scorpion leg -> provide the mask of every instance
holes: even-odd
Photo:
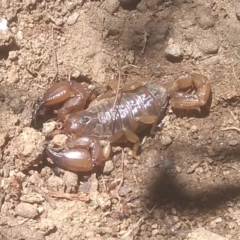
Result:
[[[139,147],[140,142],[139,137],[132,131],[127,129],[125,130],[119,131],[116,133],[111,137],[109,139],[110,142],[115,142],[122,138],[124,135],[127,139],[127,140],[133,143],[134,143],[133,149],[132,152],[132,156],[135,157],[137,156],[137,151]],[[141,116],[137,118],[136,119],[137,122],[140,122],[146,124],[152,124],[151,134],[154,134],[154,132],[158,122],[158,120],[157,116],[151,115],[147,115],[145,116]]]
[[[158,121],[158,117],[154,115],[144,115],[146,116],[141,116],[136,119],[137,121],[142,123],[145,124],[152,124],[151,132],[149,132],[153,135],[155,131]]]
[[[208,80],[205,76],[198,74],[186,74],[176,80],[176,84],[171,87],[167,90],[171,93],[172,97],[170,101],[170,105],[174,108],[192,109],[196,109],[197,108],[205,105],[210,97],[211,91],[211,89],[210,84]],[[180,90],[192,87],[193,85],[196,90],[196,92],[194,96],[192,93],[177,92],[174,95],[173,90]]]
[[[65,102],[64,106],[59,110],[58,109],[58,113],[60,120],[64,120],[66,115],[67,114],[75,110],[81,110],[83,109],[86,102],[87,96],[87,95],[84,89],[80,84],[75,81],[72,81],[68,82],[60,82],[53,85],[44,95],[42,99],[38,105],[36,107],[33,114],[33,119],[36,120],[37,115],[39,111],[43,108],[47,106],[52,106],[62,102]],[[72,94],[74,96],[71,98]]]
[[[128,139],[127,140],[133,143],[134,143],[132,154],[133,157],[136,157],[137,152],[139,145],[139,138],[133,131],[126,129],[124,130],[116,132],[118,133],[113,134],[113,136],[109,138],[109,140],[112,144],[112,142],[116,142],[124,136]]]

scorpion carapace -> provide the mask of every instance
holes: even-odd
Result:
[[[65,133],[69,136],[67,143],[67,150],[61,152],[57,152],[47,147],[46,151],[49,157],[59,166],[68,170],[75,171],[90,171],[96,166],[100,165],[109,157],[111,148],[110,144],[124,139],[133,143],[134,145],[132,153],[135,157],[139,146],[139,138],[137,133],[142,130],[144,126],[151,125],[151,134],[153,134],[157,125],[163,117],[170,97],[170,104],[172,108],[189,109],[196,109],[206,104],[211,94],[211,89],[209,81],[205,76],[198,74],[185,74],[174,81],[158,84],[154,83],[140,84],[133,89],[131,86],[124,86],[117,97],[115,92],[105,94],[96,99],[85,111],[84,108],[88,95],[80,84],[74,81],[57,83],[48,90],[34,111],[33,119],[36,119],[39,110],[44,107],[54,105],[60,102],[64,102],[63,107],[57,111],[58,117],[63,123]],[[180,91],[194,87],[195,91],[188,93]]]

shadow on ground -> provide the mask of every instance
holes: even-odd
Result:
[[[149,187],[150,191],[151,200],[151,204],[160,207],[170,203],[177,209],[188,209],[197,208],[201,211],[211,210],[215,210],[220,209],[221,205],[225,204],[229,201],[235,200],[240,197],[240,189],[238,173],[236,168],[231,169],[232,173],[225,176],[223,175],[212,174],[211,182],[212,182],[210,186],[206,186],[206,184],[202,184],[206,187],[201,187],[201,182],[199,182],[199,187],[193,190],[189,190],[188,185],[192,186],[191,182],[185,182],[184,184],[179,182],[176,173],[170,170],[164,170],[159,173],[159,175]],[[239,162],[240,158],[239,159],[240,146],[234,148],[221,148],[216,150],[215,154],[221,156],[225,156],[221,160],[217,160],[213,162],[213,166],[217,167],[223,164],[231,164]],[[193,154],[204,155],[204,149],[195,151],[190,149],[190,155]],[[192,176],[192,182],[193,180],[195,185],[198,180]],[[203,172],[199,179],[204,178]],[[236,176],[233,175],[236,173]]]

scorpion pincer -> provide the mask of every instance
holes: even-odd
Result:
[[[59,120],[63,122],[63,126],[64,132],[68,135],[67,150],[57,152],[46,146],[46,153],[58,166],[67,170],[79,172],[90,171],[96,166],[101,165],[109,157],[111,148],[109,144],[123,140],[128,140],[134,144],[132,154],[135,157],[139,146],[139,138],[137,134],[147,125],[151,125],[151,134],[153,134],[156,127],[163,117],[169,101],[171,107],[177,109],[196,109],[205,105],[210,97],[211,91],[210,84],[206,76],[196,74],[186,74],[173,81],[161,83],[134,84],[123,87],[120,94],[116,97],[116,92],[108,92],[99,97],[84,110],[88,96],[81,84],[75,81],[63,82],[55,83],[45,94],[40,102],[36,107],[32,118],[35,120],[40,109],[57,104],[64,101],[63,107],[57,111]],[[187,92],[183,91],[191,88],[195,91]]]

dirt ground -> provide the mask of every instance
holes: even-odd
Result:
[[[0,99],[0,238],[5,240],[56,239],[68,240],[81,239],[99,240],[104,239],[198,239],[240,239],[240,126],[239,119],[240,89],[240,2],[228,0],[167,0],[110,0],[94,1],[74,0],[70,1],[32,0],[0,0]],[[138,160],[130,156],[131,145],[115,147],[116,151],[103,168],[87,174],[75,174],[58,168],[43,154],[47,139],[41,128],[35,129],[32,125],[32,112],[36,103],[53,83],[70,79],[91,84],[99,94],[104,92],[109,81],[118,79],[119,73],[123,83],[131,82],[138,75],[158,83],[166,79],[174,79],[183,72],[198,72],[208,77],[212,88],[211,106],[209,111],[174,112],[168,109],[161,126],[153,137],[147,132],[140,136],[143,143]],[[2,19],[7,19],[9,29],[3,30],[4,24]]]

